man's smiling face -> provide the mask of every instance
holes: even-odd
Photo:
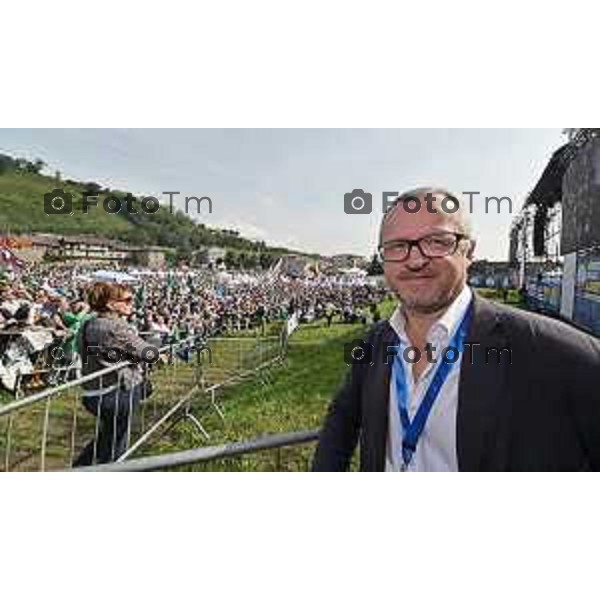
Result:
[[[413,246],[407,259],[402,262],[384,262],[385,276],[389,286],[395,291],[406,309],[422,313],[432,313],[440,311],[451,304],[463,287],[467,279],[467,269],[471,262],[470,251],[472,244],[471,240],[462,240],[453,254],[441,257],[429,258],[422,255],[418,248]],[[386,218],[382,229],[381,242],[383,246],[399,240],[416,240],[430,235],[448,232],[462,234],[460,219],[454,214],[444,212],[439,206],[444,196],[436,195],[436,201],[433,206],[437,209],[436,213],[429,212],[422,196],[420,210],[414,213],[408,212],[402,202],[393,208]],[[408,207],[414,208],[414,203]]]

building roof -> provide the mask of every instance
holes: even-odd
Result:
[[[571,151],[571,143],[564,145],[554,153],[533,190],[529,195],[526,201],[525,205],[552,206],[558,203],[562,202],[562,181],[565,173],[575,153]]]
[[[529,195],[526,201],[525,206],[532,205],[550,207],[558,203],[562,202],[562,182],[567,169],[581,148],[600,133],[600,129],[590,128],[583,128],[578,130],[569,142],[555,151],[541,176],[533,190]]]

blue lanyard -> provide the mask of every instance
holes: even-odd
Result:
[[[394,361],[393,371],[396,387],[398,406],[403,432],[402,453],[405,468],[409,465],[432,408],[443,386],[451,371],[454,364],[458,359],[454,356],[448,356],[450,351],[446,352],[439,365],[412,422],[410,421],[408,413],[408,392],[400,346]],[[464,349],[464,343],[473,313],[473,303],[472,300],[460,324],[448,345],[462,353]]]

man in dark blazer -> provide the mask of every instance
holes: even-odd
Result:
[[[395,318],[377,323],[365,338],[365,345],[373,355],[353,363],[328,411],[313,462],[314,471],[339,471],[348,469],[356,445],[360,444],[360,469],[366,471],[389,471],[394,436],[407,437],[405,422],[394,430],[390,416],[395,414],[394,357],[389,351],[402,335],[423,352],[419,362],[404,367],[413,370],[415,400],[419,400],[418,384],[420,380],[428,391],[428,377],[433,377],[436,365],[428,367],[424,355],[431,331],[456,302],[461,293],[470,292],[470,314],[464,348],[453,385],[448,379],[440,391],[449,409],[436,422],[427,420],[416,449],[422,446],[421,468],[408,465],[408,470],[513,471],[568,471],[600,469],[600,341],[561,322],[490,302],[471,293],[466,286],[467,270],[475,248],[465,210],[433,213],[424,209],[426,196],[439,202],[449,192],[434,188],[421,188],[402,195],[384,217],[379,238],[386,279],[403,304]],[[419,198],[423,205],[416,213],[407,202]],[[438,447],[449,455],[445,463],[435,453]],[[429,451],[422,441],[428,437]]]

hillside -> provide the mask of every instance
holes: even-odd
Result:
[[[47,215],[44,210],[44,194],[57,188],[61,188],[66,192],[72,194],[76,204],[76,199],[81,198],[83,186],[68,184],[43,175],[10,172],[0,175],[0,222],[2,231],[8,229],[13,233],[42,232],[69,235],[92,233],[111,238],[126,240],[134,234],[134,225],[121,215],[110,215],[101,210],[97,210],[87,215],[75,206],[73,215]]]
[[[41,174],[42,161],[30,162],[0,154],[0,234],[5,232],[16,233],[46,232],[61,235],[93,234],[122,241],[134,245],[156,245],[171,248],[181,257],[189,257],[194,250],[213,245],[226,248],[239,255],[272,257],[292,251],[285,248],[270,247],[261,241],[253,241],[243,238],[237,231],[214,229],[195,222],[181,211],[176,211],[172,214],[167,207],[161,206],[156,214],[148,214],[140,211],[136,214],[129,214],[124,207],[120,213],[112,214],[105,212],[101,207],[102,200],[109,195],[125,198],[128,192],[105,188],[94,182],[78,182]],[[44,194],[60,188],[73,197],[73,215],[45,214]],[[98,195],[98,206],[90,208],[89,215],[81,210],[83,194]]]

